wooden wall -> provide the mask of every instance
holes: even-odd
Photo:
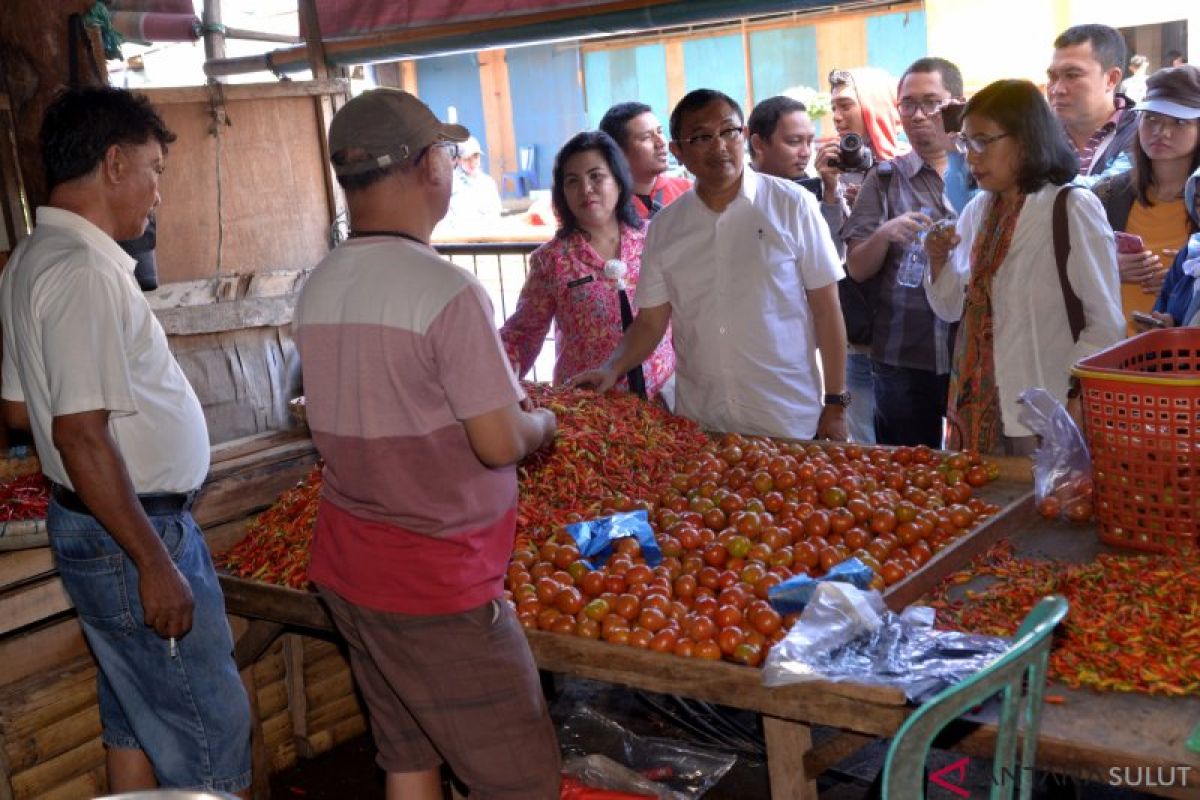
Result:
[[[162,202],[158,212],[157,254],[160,284],[267,270],[311,268],[326,252],[331,215],[321,145],[322,131],[313,95],[273,96],[263,89],[264,96],[247,96],[247,90],[227,90],[225,103],[216,103],[228,124],[215,123],[208,89],[146,91],[178,138],[170,149],[161,186]]]

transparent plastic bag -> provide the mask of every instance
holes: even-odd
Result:
[[[596,754],[605,756],[644,778],[660,800],[695,800],[701,797],[726,774],[736,761],[737,756],[675,740],[637,735],[586,705],[573,706],[559,725],[558,734],[566,765],[575,765],[563,771],[590,785],[629,791],[646,791],[646,785],[591,783],[587,776],[591,774],[597,780],[613,771],[604,769],[602,761],[585,758]]]
[[[1041,443],[1034,455],[1034,486],[1040,514],[1047,519],[1063,518],[1075,522],[1086,522],[1092,518],[1094,511],[1093,485],[1090,455],[1083,434],[1064,406],[1043,388],[1029,388],[1020,396],[1021,408],[1018,419],[1041,438]]]
[[[933,629],[934,609],[912,606],[899,615],[887,610],[878,590],[863,591],[845,583],[821,583],[799,619],[783,640],[772,648],[763,667],[763,682],[767,687],[812,681],[851,681],[900,688],[911,701],[921,701],[981,670],[1009,648],[1008,639]]]

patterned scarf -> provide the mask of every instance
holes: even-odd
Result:
[[[984,454],[996,452],[1001,447],[1003,432],[1001,421],[999,394],[995,379],[993,351],[994,339],[992,292],[993,279],[1007,255],[1020,212],[1026,200],[1023,194],[1016,203],[1003,202],[998,195],[991,200],[971,253],[971,269],[950,381],[947,417],[950,423],[949,448],[953,450],[971,449]]]

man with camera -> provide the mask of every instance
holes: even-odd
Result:
[[[884,444],[941,446],[952,352],[950,327],[933,313],[926,298],[922,279],[926,264],[921,242],[924,233],[938,220],[952,221],[954,208],[946,195],[944,179],[954,145],[955,112],[961,109],[964,82],[957,66],[941,58],[923,58],[911,64],[900,80],[898,105],[902,126],[914,150],[877,165],[867,174],[842,234],[847,244],[847,272],[855,281],[877,280],[878,296],[871,346],[877,442]]]

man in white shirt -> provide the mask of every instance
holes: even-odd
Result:
[[[496,181],[482,167],[482,153],[479,141],[474,136],[470,136],[459,146],[457,162],[454,171],[450,205],[445,224],[458,229],[467,229],[491,226],[498,222],[502,214],[502,203]]]
[[[632,366],[645,360],[672,323],[677,360],[677,412],[710,429],[783,437],[846,440],[845,332],[835,283],[844,273],[814,197],[791,182],[755,173],[744,166],[744,125],[740,105],[722,93],[701,88],[686,95],[674,109],[670,123],[672,153],[697,177],[694,188],[655,216],[643,250],[638,316],[604,366],[577,376],[572,383],[607,391]]]
[[[244,793],[251,782],[249,704],[232,657],[233,642],[221,592],[205,542],[190,513],[191,502],[209,467],[208,433],[199,401],[168,348],[165,334],[134,279],[135,262],[116,242],[140,237],[156,204],[166,147],[174,138],[147,100],[119,88],[91,87],[64,92],[48,109],[39,136],[49,198],[37,211],[37,229],[15,249],[0,281],[0,318],[3,324],[3,411],[9,425],[32,431],[44,471],[53,484],[47,524],[59,572],[98,665],[98,698],[110,791],[122,793],[161,785]]]

